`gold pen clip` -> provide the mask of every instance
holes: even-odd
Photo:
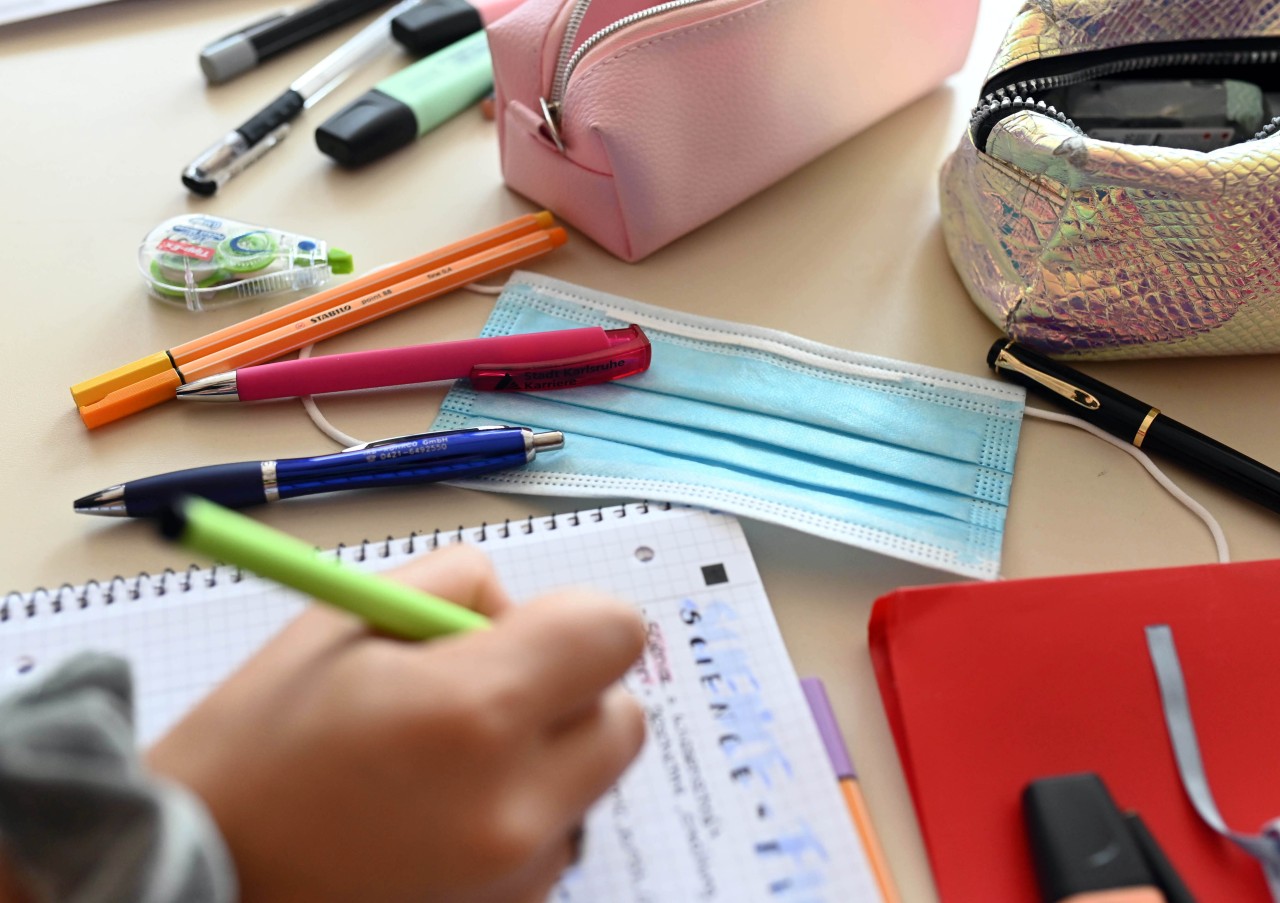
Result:
[[[1089,393],[1055,377],[1050,376],[1026,365],[1011,354],[1007,348],[1001,350],[995,360],[996,369],[1003,367],[1008,370],[1016,372],[1044,386],[1052,391],[1089,410],[1098,410],[1101,406],[1099,400]]]

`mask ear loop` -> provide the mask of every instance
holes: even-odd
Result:
[[[344,448],[349,448],[365,441],[351,436],[338,429],[321,412],[312,396],[301,396],[300,400],[306,413],[317,428]],[[492,286],[476,283],[462,287],[466,290],[481,294],[498,295],[503,291],[504,286]],[[311,358],[314,347],[314,343],[301,347],[297,359]]]
[[[1081,419],[1072,416],[1030,407],[1024,409],[1024,415],[1078,427],[1117,447],[1136,459],[1158,483],[1180,503],[1203,521],[1213,538],[1219,562],[1226,563],[1230,561],[1226,538],[1220,526],[1211,513],[1179,487],[1140,449],[1125,442]]]

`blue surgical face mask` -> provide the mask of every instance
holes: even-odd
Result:
[[[638,376],[595,386],[527,394],[476,392],[461,381],[447,394],[433,430],[499,423],[564,431],[566,446],[521,468],[458,483],[475,488],[552,495],[643,498],[696,504],[779,524],[959,574],[990,578],[997,576],[1006,509],[1024,403],[1021,387],[842,350],[763,328],[683,314],[521,272],[505,288],[482,335],[489,336],[601,325],[610,328],[636,323],[646,331],[653,345],[651,369]]]

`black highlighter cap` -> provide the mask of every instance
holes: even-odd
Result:
[[[412,109],[405,104],[373,88],[320,125],[315,132],[316,143],[320,150],[343,166],[357,167],[377,159],[395,150],[413,143],[418,135],[418,123]]]
[[[155,524],[161,536],[168,539],[178,541],[186,533],[187,523],[185,497],[180,496],[171,499],[159,507],[153,514]]]
[[[1057,901],[1088,892],[1121,888],[1158,886],[1135,839],[1101,779],[1093,772],[1040,779],[1029,784],[1023,794],[1023,810],[1043,900]]]
[[[465,0],[432,0],[403,13],[392,20],[391,27],[393,38],[412,54],[422,56],[433,53],[484,28],[484,24],[477,9]]]

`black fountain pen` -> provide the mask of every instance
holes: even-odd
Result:
[[[1139,448],[1154,453],[1196,472],[1276,512],[1280,512],[1280,473],[1207,436],[1163,414],[1156,408],[1108,386],[1048,357],[1020,346],[1007,339],[1002,339],[993,344],[986,361],[997,373],[1023,385],[1069,412]]]

